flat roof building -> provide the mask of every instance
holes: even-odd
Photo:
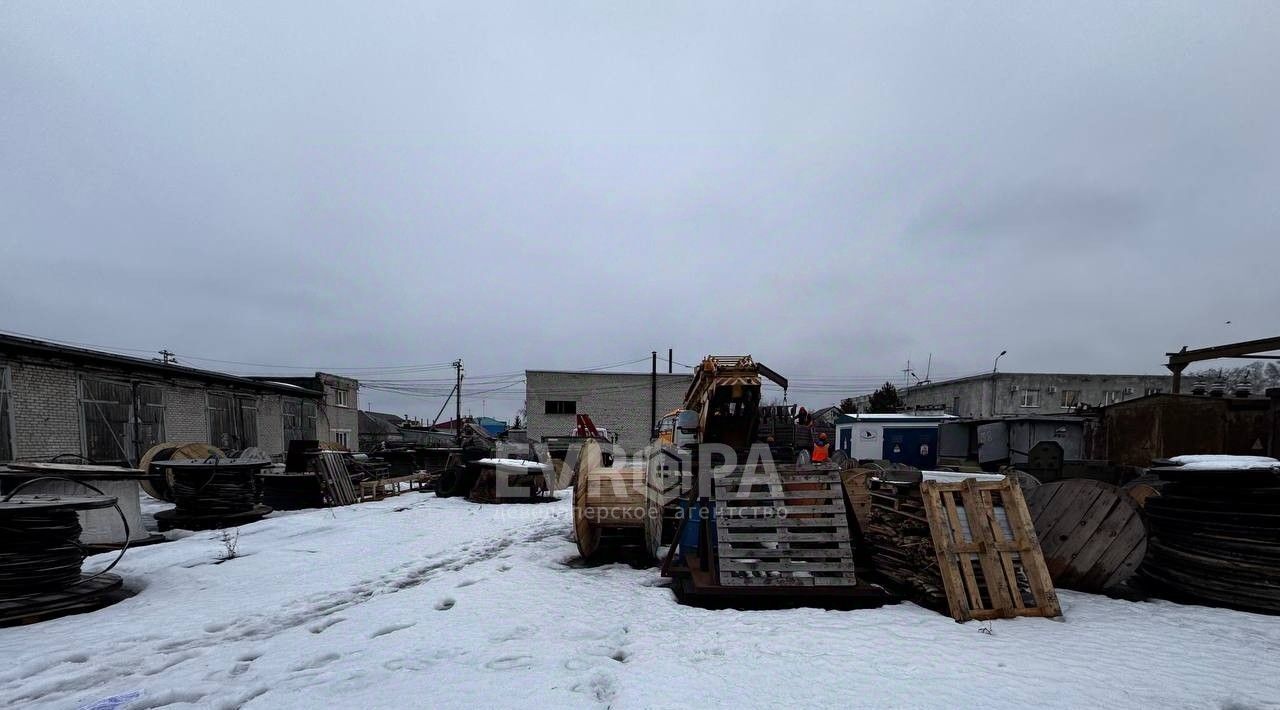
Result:
[[[1008,415],[1055,414],[1070,413],[1084,406],[1104,406],[1157,393],[1171,391],[1172,375],[1084,374],[1054,373],[996,372],[900,388],[899,392],[906,410],[939,410],[960,416],[982,418]],[[861,411],[869,405],[870,395],[855,397],[855,404]]]
[[[685,393],[692,381],[692,374],[621,373],[576,371],[526,370],[526,419],[528,441],[537,443],[545,436],[565,436],[573,430],[577,413],[589,415],[595,425],[606,428],[617,435],[617,444],[629,451],[639,450],[650,442],[651,409],[655,409],[659,418],[682,405]],[[653,387],[656,379],[656,401],[653,396]]]

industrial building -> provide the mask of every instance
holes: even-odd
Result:
[[[927,469],[935,468],[938,456],[938,429],[942,422],[955,419],[953,415],[940,413],[866,414],[838,414],[835,424],[837,449],[851,458],[861,460],[881,460]]]
[[[597,426],[604,427],[617,436],[617,444],[625,449],[634,450],[646,446],[651,439],[651,416],[654,411],[659,417],[682,405],[685,393],[692,381],[691,374],[612,373],[608,372],[526,370],[526,420],[528,441],[538,442],[545,436],[562,436],[571,432],[575,424],[575,414],[587,414]]]
[[[899,389],[906,410],[940,410],[959,416],[981,418],[1015,415],[1051,415],[1068,413],[1084,407],[1099,407],[1171,390],[1172,375],[1084,374],[1052,373],[995,372],[986,374],[915,385]],[[862,412],[869,405],[870,395],[855,398],[855,404]]]
[[[283,455],[290,440],[305,439],[357,443],[356,380],[320,373],[308,378],[254,379],[163,362],[85,349],[14,336],[0,335],[0,460],[38,460],[70,453],[100,463],[135,464],[150,447],[165,441],[210,443],[227,450],[256,447],[271,455]]]

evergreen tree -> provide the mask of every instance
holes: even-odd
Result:
[[[904,404],[896,388],[892,383],[887,382],[871,395],[869,413],[894,413],[903,410]]]

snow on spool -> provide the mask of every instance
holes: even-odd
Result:
[[[580,555],[588,561],[607,549],[612,549],[619,543],[636,539],[642,534],[646,512],[645,491],[645,467],[641,464],[623,464],[605,468],[603,452],[598,442],[589,439],[582,446],[577,461],[574,491],[574,528]]]

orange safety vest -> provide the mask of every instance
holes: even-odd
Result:
[[[829,449],[829,444],[819,443],[815,443],[813,449],[811,456],[811,461],[816,463],[825,461],[828,459]]]

